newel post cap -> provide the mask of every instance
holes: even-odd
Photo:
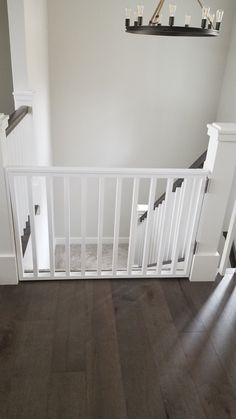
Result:
[[[227,142],[236,142],[236,124],[234,123],[220,123],[216,122],[218,123],[207,124],[208,130],[208,135],[210,136],[214,136],[218,141]]]

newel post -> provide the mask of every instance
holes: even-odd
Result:
[[[0,113],[0,285],[13,284],[17,284],[18,280],[15,251],[13,237],[12,223],[9,208],[7,189],[5,178],[4,167],[6,163],[6,129],[8,125],[8,116]]]
[[[218,252],[219,241],[223,232],[223,224],[236,167],[236,124],[222,123],[215,123],[208,126],[208,134],[210,138],[207,157],[203,168],[210,171],[210,179],[208,191],[204,200],[199,229],[197,237],[197,249],[193,259],[190,281],[214,281],[217,274],[220,261],[220,256]]]

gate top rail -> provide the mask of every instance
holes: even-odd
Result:
[[[210,172],[208,170],[200,169],[167,169],[163,168],[158,169],[152,168],[90,168],[81,167],[83,168],[71,167],[9,167],[5,169],[8,174],[16,175],[20,176],[27,175],[45,175],[62,176],[66,175],[77,176],[103,176],[130,177],[143,177],[150,178],[154,177],[163,178],[174,178],[205,177],[209,176]]]

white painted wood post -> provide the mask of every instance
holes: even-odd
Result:
[[[12,222],[9,210],[8,193],[7,186],[5,181],[5,177],[4,168],[6,160],[5,149],[4,149],[6,138],[6,129],[8,125],[8,117],[3,114],[0,114],[0,285],[13,284],[17,284],[18,280],[15,249],[14,244],[13,237],[13,233]]]
[[[221,275],[225,275],[228,264],[230,253],[236,234],[236,198],[235,196],[235,201],[231,218],[224,248],[220,265],[219,272]]]
[[[222,233],[224,220],[232,184],[236,167],[236,124],[224,123],[215,123],[208,126],[208,132],[210,139],[206,161],[204,165],[204,169],[211,171],[209,188],[204,200],[199,229],[197,236],[197,250],[194,256],[190,278],[191,281],[214,281],[217,275],[220,258],[218,251],[218,246]]]

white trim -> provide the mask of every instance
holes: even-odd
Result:
[[[0,285],[17,285],[18,283],[18,277],[17,270],[16,259],[15,255],[0,255]]]
[[[214,252],[216,253],[203,253],[195,254],[193,257],[193,261],[191,273],[190,278],[190,282],[214,282],[218,271],[220,256],[218,252]]]
[[[236,132],[236,124],[234,123],[213,123],[212,126],[218,130],[220,134],[226,135],[230,135],[234,134],[235,136]],[[235,138],[234,141],[236,141]]]
[[[9,116],[2,113],[0,113],[0,131],[3,131],[5,133],[6,130],[8,126],[8,122]]]
[[[70,244],[81,244],[82,242],[82,238],[80,237],[71,237],[70,240]],[[86,237],[86,244],[97,244],[98,240],[97,237]],[[102,243],[105,244],[113,244],[114,240],[114,238],[112,237],[102,237]],[[65,237],[55,237],[55,245],[65,244],[66,240]],[[119,244],[128,244],[129,242],[129,237],[119,237]]]
[[[208,130],[208,134],[211,138],[213,135],[215,139],[220,142],[235,142],[236,140],[236,136],[235,138],[236,132],[236,124],[232,123],[215,123],[211,124],[207,125]]]
[[[128,275],[127,271],[117,271],[116,276],[112,275],[111,271],[102,271],[99,279],[103,280],[104,279],[133,279],[143,279],[152,278],[156,279],[161,278],[173,278],[173,274],[168,274],[164,270],[162,275],[156,275],[156,272],[152,271],[148,271],[145,276],[138,271],[133,273],[132,275]],[[62,280],[66,280],[68,281],[78,279],[97,279],[97,271],[94,271],[94,275],[92,272],[86,272],[84,276],[79,272],[72,272],[69,278],[63,273],[57,272],[57,276],[51,277],[46,274],[40,274],[36,279],[42,281]],[[25,282],[35,280],[33,274],[25,274],[24,278],[21,279],[21,282]],[[183,275],[182,271],[180,271],[175,274],[174,278],[188,278],[187,276]]]
[[[19,108],[21,106],[27,106],[31,107],[33,106],[34,92],[32,91],[14,91],[13,93],[15,105],[15,109]]]
[[[158,169],[152,168],[148,169],[138,168],[130,168],[126,169],[122,168],[87,168],[65,167],[56,167],[51,167],[7,167],[7,172],[17,176],[33,174],[33,175],[50,174],[60,177],[64,175],[73,175],[77,176],[86,175],[86,177],[96,177],[99,175],[103,175],[119,177],[142,177],[150,178],[154,177],[163,178],[179,178],[200,177],[204,177],[208,176],[210,172],[208,170],[200,169]]]

